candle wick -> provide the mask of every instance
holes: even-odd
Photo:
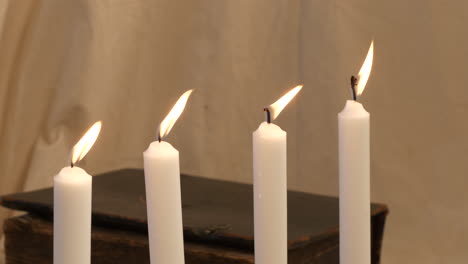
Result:
[[[271,122],[271,114],[269,108],[264,108],[264,110],[266,114],[266,121],[269,125]]]
[[[158,131],[157,138],[158,142],[161,142],[161,135],[159,129]]]
[[[71,168],[75,167],[74,166],[74,164],[72,160],[71,162]]]
[[[355,101],[357,101],[356,87],[358,82],[358,78],[354,77],[356,76],[351,76],[351,83],[352,99]]]

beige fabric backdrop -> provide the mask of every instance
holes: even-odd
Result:
[[[282,113],[277,122],[288,134],[288,182],[291,189],[335,195],[338,189],[336,116],[349,96],[348,81],[350,74],[357,73],[373,36],[376,44],[374,70],[361,101],[372,115],[372,200],[387,203],[391,209],[384,242],[383,263],[465,263],[468,259],[468,213],[466,209],[468,158],[468,89],[468,33],[466,29],[468,1],[417,0],[413,1],[330,0],[326,1],[300,0],[215,1],[211,0],[182,1],[82,0],[0,0],[0,194],[51,186],[53,174],[66,164],[70,148],[91,123],[102,119],[104,126],[100,139],[80,166],[93,174],[126,167],[142,167],[142,152],[154,138],[156,127],[181,93],[187,89],[196,89],[184,114],[168,138],[181,153],[182,171],[207,177],[245,182],[252,182],[251,135],[263,118],[262,107],[274,100],[295,84],[304,83],[305,87],[297,99]],[[8,214],[3,209],[0,219]]]

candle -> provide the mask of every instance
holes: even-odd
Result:
[[[54,228],[53,237],[54,237],[53,244],[54,248],[53,253],[53,264],[83,264],[90,263],[91,259],[91,210],[92,188],[92,177],[82,169],[74,165],[86,155],[98,137],[101,127],[101,122],[96,122],[87,132],[74,147],[72,151],[71,166],[63,168],[54,178],[54,219],[53,224]]]
[[[371,43],[367,56],[357,78],[351,77],[351,84],[353,100],[348,100],[344,108],[338,115],[339,139],[339,162],[340,228],[340,264],[370,264],[371,259],[370,206],[370,154],[369,131],[369,113],[366,111],[361,103],[357,102],[357,98],[363,91],[369,77],[372,66],[373,54],[373,43]]]
[[[146,196],[149,241],[150,253],[150,261],[154,264],[180,264],[184,263],[184,252],[180,180],[179,153],[172,145],[167,142],[162,141],[162,138],[167,135],[184,109],[192,90],[189,90],[182,95],[167,116],[161,123],[158,130],[157,141],[151,143],[148,148],[143,154],[144,158],[144,165]]]
[[[303,86],[297,86],[286,94],[275,103],[264,109],[266,113],[266,122],[261,123],[259,127],[253,134],[253,157],[254,179],[254,211],[255,263],[260,264],[287,264],[287,258],[287,154],[286,141],[287,133],[278,126],[271,123],[300,90]]]

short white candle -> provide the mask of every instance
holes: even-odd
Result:
[[[278,126],[270,122],[277,117],[282,110],[294,97],[300,90],[303,86],[297,86],[265,110],[267,114],[267,122],[261,123],[259,127],[253,134],[253,157],[254,179],[254,209],[255,263],[260,264],[286,264],[288,255],[287,226],[287,152],[286,143],[287,133]]]
[[[64,167],[54,178],[54,212],[53,233],[54,243],[53,260],[54,264],[83,264],[90,263],[91,259],[91,212],[92,190],[92,177],[82,169],[75,166],[73,167]],[[76,145],[73,149],[72,159],[71,163],[74,164],[84,157],[96,140],[101,128],[101,122],[96,122],[88,131]]]
[[[54,264],[81,264],[90,263],[91,257],[90,253],[91,246],[91,209],[92,187],[92,177],[82,169],[77,167],[65,167],[54,178]]]
[[[287,164],[286,139],[287,133],[278,126],[274,124],[269,124],[264,121],[253,134],[254,185],[254,212],[255,216],[254,221],[255,229],[255,263],[270,263],[272,264],[279,263],[287,264]]]
[[[160,142],[156,141],[151,143],[149,147],[144,153],[144,164],[146,193],[148,226],[151,258],[151,263],[184,263],[184,256],[183,233],[181,202],[180,177],[179,164],[179,153],[173,146],[166,142]]]
[[[339,164],[340,240],[340,264],[370,264],[371,260],[370,191],[370,157],[369,126],[369,114],[359,102],[355,101],[362,92],[369,77],[372,65],[373,53],[373,43],[372,43],[365,61],[359,73],[359,79],[352,79],[353,100],[348,100],[344,108],[338,115],[339,137]],[[355,83],[357,80],[357,88]]]
[[[158,130],[158,140],[151,143],[147,150],[143,153],[144,159],[144,165],[146,196],[149,243],[150,251],[150,261],[154,264],[184,264],[184,247],[181,198],[179,157],[179,153],[172,145],[167,142],[162,141],[162,138],[167,135],[182,112],[190,95],[193,90],[189,90],[181,96],[168,115],[161,124]]]

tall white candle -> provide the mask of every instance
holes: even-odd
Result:
[[[369,114],[360,103],[356,101],[358,95],[362,93],[371,71],[373,55],[373,42],[359,74],[359,79],[352,78],[352,88],[354,100],[348,100],[344,108],[338,115],[339,139],[339,179],[340,211],[340,264],[370,264],[371,260],[370,191],[370,169]]]
[[[182,112],[190,95],[193,90],[189,90],[181,96],[168,115],[161,124],[158,130],[158,140],[151,143],[147,150],[143,153],[144,159],[144,165],[147,211],[148,227],[150,254],[151,263],[156,264],[184,264],[184,249],[181,196],[180,181],[179,152],[170,144],[160,140],[167,135]]]
[[[342,112],[338,114],[339,126],[339,158],[340,214],[340,264],[370,264],[370,196],[369,161],[369,114],[360,103],[353,101],[347,101],[346,105]]]
[[[101,128],[101,122],[96,122],[74,147],[71,162],[72,166],[63,168],[54,178],[54,233],[53,231],[54,243],[53,260],[54,264],[83,264],[90,263],[91,259],[91,211],[92,189],[92,177],[83,170],[73,165],[84,157],[96,140]]]
[[[287,154],[286,141],[287,133],[278,126],[270,122],[278,116],[278,115],[287,104],[300,90],[303,86],[297,86],[265,110],[267,114],[267,122],[261,123],[259,127],[253,134],[253,158],[254,180],[254,220],[255,252],[255,263],[260,264],[286,264],[288,255],[287,242]]]

